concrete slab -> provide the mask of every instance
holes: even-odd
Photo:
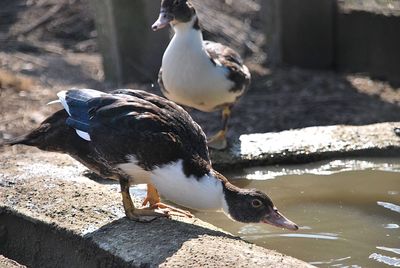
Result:
[[[0,156],[0,231],[0,253],[31,267],[171,267],[182,266],[232,267],[312,267],[307,264],[291,257],[247,243],[197,219],[160,219],[148,224],[132,222],[123,217],[122,204],[118,186],[114,184],[104,184],[89,179],[82,175],[86,169],[67,155],[38,152],[16,155],[5,153]],[[138,206],[141,200],[135,198],[135,202]]]
[[[361,126],[348,126],[340,125],[324,127],[311,127],[302,129],[271,133],[242,135],[238,141],[233,141],[231,147],[224,151],[211,151],[214,166],[218,169],[264,165],[304,163],[328,159],[363,156],[400,156],[400,139],[394,132],[394,128],[400,126],[400,122],[390,122]]]

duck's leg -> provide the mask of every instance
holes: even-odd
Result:
[[[222,129],[213,136],[212,137],[208,139],[208,145],[209,147],[214,149],[221,150],[225,149],[227,146],[227,142],[226,135],[228,128],[228,122],[231,114],[231,110],[232,106],[225,106],[222,111]]]
[[[158,193],[156,188],[151,184],[147,184],[147,195],[142,204],[144,206],[148,204],[149,204],[149,209],[158,209],[167,215],[171,216],[171,215],[187,217],[189,217],[190,218],[194,216],[188,211],[183,210],[160,202],[160,197]]]
[[[121,190],[123,205],[125,212],[126,215],[129,219],[140,222],[148,222],[152,221],[157,218],[168,216],[164,214],[153,211],[155,210],[139,209],[135,208],[129,192],[129,180],[125,178],[120,178],[119,180],[120,182]]]

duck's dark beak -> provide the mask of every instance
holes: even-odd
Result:
[[[293,222],[288,219],[284,216],[275,208],[273,209],[272,209],[270,213],[265,216],[261,221],[261,222],[273,225],[277,227],[285,228],[291,230],[298,230],[298,226]]]
[[[156,22],[152,25],[152,30],[155,31],[159,30],[165,27],[172,21],[174,17],[172,15],[165,11],[161,11],[159,15],[159,17]]]

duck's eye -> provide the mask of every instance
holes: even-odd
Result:
[[[258,199],[254,199],[252,202],[252,206],[255,208],[257,208],[261,206],[262,204],[262,202]]]

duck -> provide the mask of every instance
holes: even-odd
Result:
[[[227,148],[227,141],[228,121],[231,115],[231,111],[234,105],[247,90],[251,80],[251,74],[238,53],[229,47],[220,43],[204,40],[196,11],[190,2],[186,0],[162,0],[158,19],[152,26],[153,32],[170,25],[175,33],[165,51],[163,55],[162,62],[158,77],[158,82],[161,91],[165,97],[181,105],[199,110],[203,112],[210,112],[222,110],[222,128],[208,140],[209,147],[219,150]]]
[[[37,147],[42,150],[68,154],[102,177],[119,181],[126,218],[140,222],[148,222],[161,217],[169,217],[173,215],[188,217],[192,216],[190,212],[160,202],[160,196],[184,207],[199,210],[223,211],[230,219],[245,223],[265,223],[292,230],[298,230],[297,225],[282,215],[277,209],[270,198],[264,193],[255,189],[245,189],[235,186],[225,177],[212,167],[205,135],[201,128],[182,107],[162,97],[141,90],[127,89],[118,89],[108,93],[91,89],[73,89],[59,92],[57,102],[62,104],[62,108],[47,118],[35,129],[24,135],[7,141],[8,146],[20,144]],[[135,207],[130,196],[129,186],[140,183],[147,183],[147,194],[142,205],[147,207]]]

